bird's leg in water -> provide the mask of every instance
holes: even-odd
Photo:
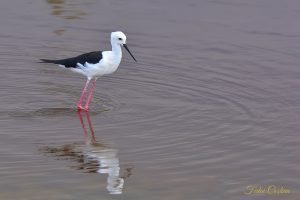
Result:
[[[86,103],[84,109],[86,112],[88,109],[88,108],[90,101],[91,101],[94,88],[95,87],[96,79],[94,79],[90,90],[89,93],[88,97],[86,101]]]
[[[91,79],[87,79],[86,83],[81,95],[80,99],[78,100],[77,107],[78,110],[82,110],[85,108],[82,107],[82,103],[85,96],[86,92],[87,91],[90,80]]]

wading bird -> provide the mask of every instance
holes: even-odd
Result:
[[[91,100],[96,81],[99,76],[110,74],[116,71],[121,61],[122,55],[122,45],[126,49],[133,59],[137,62],[135,58],[130,51],[126,44],[126,35],[122,32],[119,31],[111,33],[111,41],[112,51],[96,51],[83,54],[75,57],[57,60],[41,59],[42,63],[50,63],[57,64],[62,67],[70,69],[74,72],[79,73],[86,76],[87,80],[85,86],[79,99],[77,105],[77,110],[83,110],[87,111],[89,106],[90,100]],[[84,108],[82,104],[87,92],[89,84],[91,80],[93,80],[91,88],[90,88],[88,96]]]

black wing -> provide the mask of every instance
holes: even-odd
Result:
[[[77,68],[77,63],[79,63],[83,65],[87,62],[93,64],[95,64],[99,62],[102,58],[102,52],[100,51],[93,51],[95,52],[91,52],[80,55],[79,56],[65,59],[58,60],[40,59],[43,63],[52,63],[56,64],[63,65],[67,68]]]

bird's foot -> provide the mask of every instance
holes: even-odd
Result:
[[[88,110],[88,106],[86,106],[82,109],[87,112]]]
[[[88,106],[84,106],[84,107],[81,105],[77,105],[77,107],[78,111],[82,111],[80,110],[84,111],[88,111]]]
[[[83,108],[82,106],[83,105],[77,105],[77,110],[85,110],[84,106]]]

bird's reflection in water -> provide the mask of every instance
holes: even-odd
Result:
[[[92,160],[98,162],[98,168],[96,172],[102,174],[108,174],[107,181],[107,190],[112,194],[121,194],[124,184],[124,179],[130,175],[130,170],[128,171],[127,176],[120,177],[120,171],[119,160],[117,156],[117,150],[104,147],[101,143],[96,143],[94,132],[88,112],[84,112],[88,123],[91,138],[88,137],[89,135],[84,123],[81,110],[77,112],[80,120],[85,137],[86,148],[87,147],[83,153],[87,158]]]
[[[85,139],[85,144],[76,143],[63,145],[62,147],[48,147],[40,149],[45,153],[49,155],[53,155],[60,159],[72,160],[76,162],[76,165],[71,167],[89,173],[107,174],[107,189],[110,194],[122,194],[123,189],[125,180],[127,178],[131,175],[131,167],[126,168],[120,176],[121,172],[117,150],[107,147],[106,145],[96,141],[94,132],[90,118],[88,112],[84,112],[78,111],[77,113],[82,127]],[[83,119],[85,115],[86,120]],[[85,122],[87,120],[87,126]],[[88,125],[89,129],[87,129]]]

